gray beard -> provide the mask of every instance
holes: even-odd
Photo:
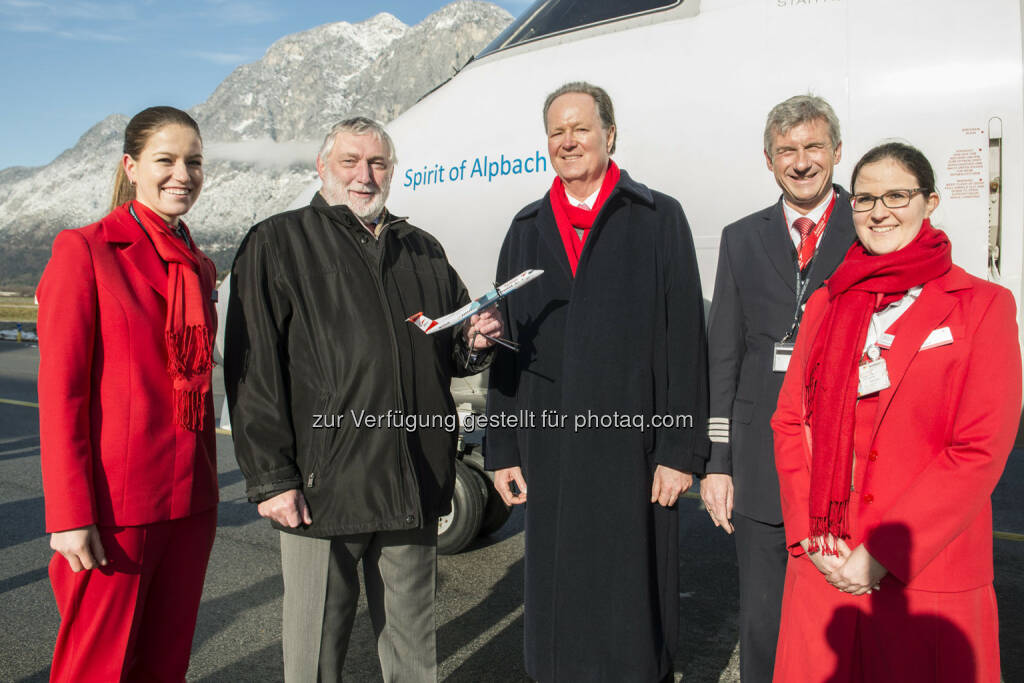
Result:
[[[320,192],[328,203],[335,206],[340,205],[347,206],[354,215],[365,223],[375,221],[380,215],[383,210],[389,191],[389,185],[381,187],[379,192],[371,203],[361,210],[358,210],[347,201],[347,188],[343,187],[332,174],[328,171],[326,180],[323,184]]]

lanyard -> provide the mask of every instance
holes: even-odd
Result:
[[[144,225],[137,215],[131,202],[129,202],[128,209],[131,215],[154,247],[156,250],[156,246]],[[195,251],[193,244],[182,227],[179,225],[173,228],[175,232],[185,244],[189,251]]]
[[[800,274],[799,262],[795,259],[794,263],[796,275],[796,300],[793,321],[789,330],[781,341],[784,343],[789,342],[794,339],[798,329],[802,312],[801,309],[801,303],[809,285],[809,278],[802,278]]]
[[[801,273],[798,254],[794,261],[795,275],[795,286],[796,294],[793,321],[789,330],[781,341],[785,343],[794,339],[798,329],[802,315],[801,305],[808,288],[810,277],[802,278]],[[832,198],[825,211],[811,232],[816,238],[820,237],[830,217],[836,202],[836,193],[833,189]]]

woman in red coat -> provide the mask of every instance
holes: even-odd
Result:
[[[39,384],[41,453],[47,527],[55,553],[48,569],[61,618],[51,671],[51,681],[184,681],[198,606],[216,524],[217,486],[211,380],[211,350],[216,321],[212,298],[216,267],[196,246],[180,217],[190,209],[203,186],[202,147],[197,124],[187,113],[168,107],[153,107],[137,114],[128,124],[110,213],[96,224],[60,233],[38,288],[40,355]]]
[[[951,262],[949,239],[928,220],[939,201],[931,166],[918,149],[892,142],[872,149],[855,166],[851,184],[854,221],[858,239],[825,287],[809,300],[772,424],[787,541],[790,549],[774,680],[778,682],[914,681],[972,683],[999,682],[998,618],[993,588],[991,495],[1011,450],[1021,408],[1021,365],[1014,298],[1008,290],[971,276]]]

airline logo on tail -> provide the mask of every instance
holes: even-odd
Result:
[[[437,322],[426,316],[425,317],[421,311],[407,318],[407,322],[411,322],[424,332],[430,334],[436,326]]]

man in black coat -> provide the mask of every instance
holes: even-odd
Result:
[[[488,335],[499,336],[503,325],[492,311],[473,316],[466,326],[428,336],[405,320],[419,311],[437,317],[469,302],[465,287],[446,259],[441,245],[429,234],[390,214],[384,206],[395,164],[394,146],[381,125],[356,117],[337,124],[327,136],[316,160],[322,187],[309,206],[272,217],[252,227],[235,258],[226,328],[224,369],[236,455],[246,480],[248,497],[281,533],[284,610],[282,635],[286,681],[340,680],[359,593],[357,566],[362,561],[368,606],[385,680],[436,682],[435,613],[437,517],[450,511],[458,423],[449,389],[451,378],[482,370],[490,361]]]
[[[804,303],[841,262],[854,237],[848,192],[832,184],[833,167],[842,158],[839,122],[829,103],[818,97],[801,94],[778,104],[769,114],[764,134],[764,157],[783,194],[779,201],[726,227],[722,234],[713,302],[709,316],[710,437],[712,446],[700,492],[714,524],[735,535],[739,571],[741,679],[746,683],[772,680],[787,555],[769,419],[774,412]]]
[[[513,220],[499,256],[498,282],[529,268],[544,269],[543,277],[505,299],[507,324],[520,352],[499,351],[491,370],[488,403],[489,423],[524,410],[535,418],[532,428],[488,428],[485,452],[487,467],[495,471],[495,486],[508,504],[526,503],[525,604],[525,661],[528,674],[541,682],[653,683],[671,674],[678,633],[678,497],[691,485],[693,472],[701,472],[708,450],[704,428],[707,394],[703,303],[691,233],[678,201],[636,182],[610,160],[617,136],[611,100],[604,90],[585,83],[570,83],[551,94],[543,107],[549,154],[557,176],[549,194],[521,210]]]

